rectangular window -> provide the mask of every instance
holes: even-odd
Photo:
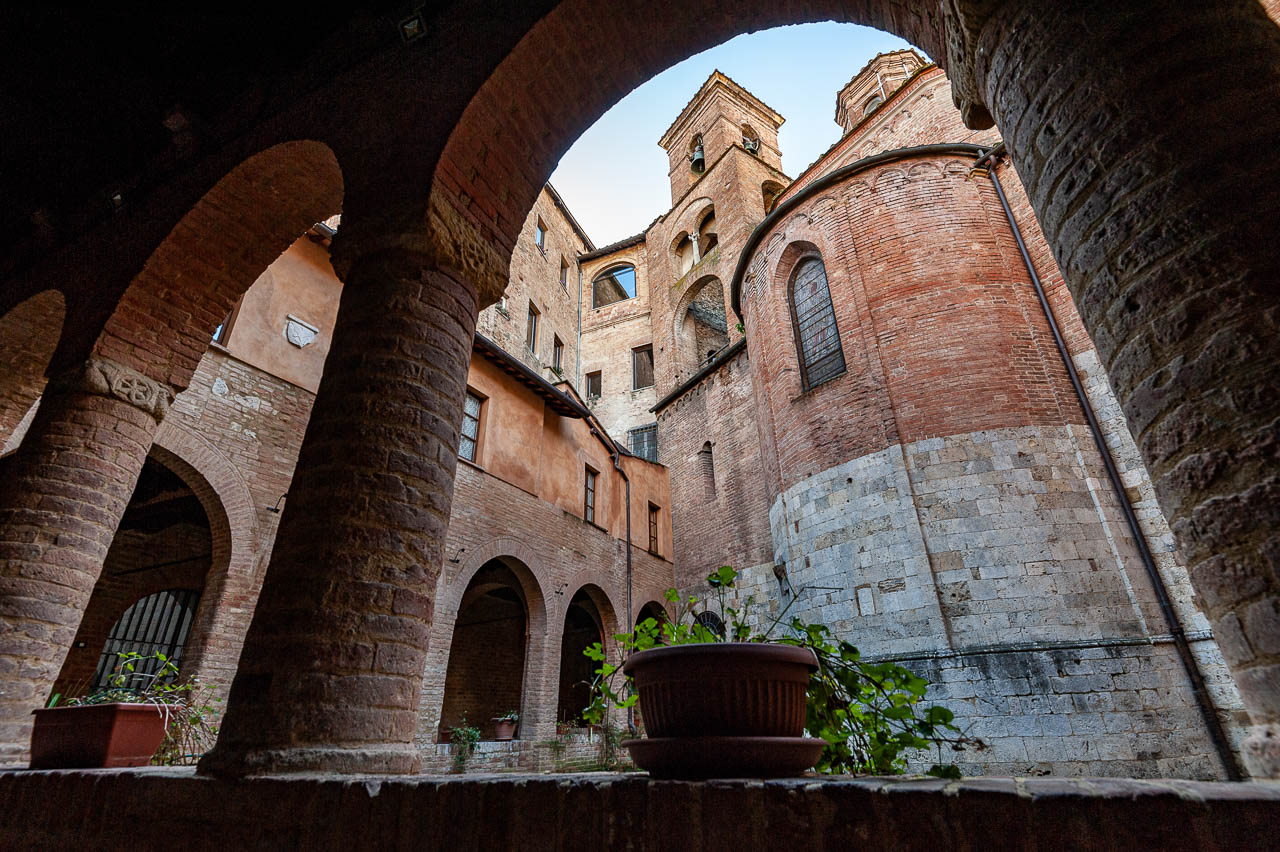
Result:
[[[637,428],[629,431],[629,449],[634,455],[654,462],[658,462],[657,423]]]
[[[546,225],[539,217],[536,222],[535,233],[535,242],[538,248],[545,252],[546,230]]]
[[[596,496],[596,485],[598,472],[588,466],[585,470],[584,515],[584,519],[591,523],[595,523]]]
[[[640,389],[653,386],[654,382],[654,362],[652,346],[640,347],[632,350],[633,358],[633,389]]]
[[[228,312],[222,323],[215,329],[211,341],[220,345],[225,345],[229,334],[233,312]]]
[[[483,400],[472,392],[468,391],[465,398],[459,452],[459,456],[467,461],[476,462],[480,423]]]
[[[536,353],[536,347],[538,327],[538,322],[540,314],[534,304],[530,301],[528,312],[527,339],[527,346],[531,352]]]
[[[659,516],[660,508],[649,502],[648,507],[649,531],[649,544],[648,549],[651,554],[659,555],[658,528],[659,530]]]
[[[567,291],[569,264],[562,256],[561,260],[560,273],[560,282],[563,288]]]
[[[508,310],[507,297],[502,294],[496,304],[497,310],[503,314],[508,316]]]
[[[586,374],[586,395],[589,399],[602,397],[602,371],[595,371]]]
[[[563,352],[564,348],[563,343],[558,337],[553,335],[553,368],[558,372],[563,369]]]

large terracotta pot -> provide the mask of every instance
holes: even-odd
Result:
[[[648,737],[624,742],[636,763],[657,778],[765,777],[796,774],[813,766],[822,752],[823,741],[804,737],[807,685],[818,662],[811,651],[793,646],[756,643],[711,643],[656,648],[631,655],[622,670],[634,679]]]
[[[147,765],[163,741],[166,729],[166,716],[164,709],[151,704],[109,703],[96,705],[59,707],[35,710],[36,719],[32,734],[30,769],[133,767]]]
[[[501,741],[508,741],[513,740],[518,723],[513,721],[495,719],[496,736],[496,740]]]

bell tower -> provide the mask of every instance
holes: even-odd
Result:
[[[778,171],[782,170],[777,135],[784,118],[719,70],[713,72],[663,135],[658,144],[669,154],[669,174],[673,206],[728,151],[735,145]]]

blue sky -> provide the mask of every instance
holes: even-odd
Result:
[[[847,24],[823,23],[783,27],[737,37],[677,64],[638,87],[607,112],[569,149],[550,180],[598,247],[637,233],[670,207],[667,155],[657,145],[658,139],[713,70],[721,70],[785,117],[779,138],[784,172],[795,177],[841,136],[834,118],[836,92],[876,53],[909,47],[905,41],[875,29]]]

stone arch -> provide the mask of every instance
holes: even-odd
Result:
[[[282,142],[248,157],[225,175],[186,213],[154,251],[125,290],[98,337],[93,352],[175,388],[185,388],[214,331],[257,277],[307,229],[342,210],[343,178],[334,153],[321,141]]]
[[[210,519],[213,558],[188,641],[186,670],[220,689],[227,687],[234,676],[259,587],[255,572],[261,544],[258,520],[259,512],[247,483],[233,463],[203,436],[172,418],[161,423],[150,454],[181,477],[196,494]]]
[[[771,180],[766,180],[761,185],[762,211],[762,215],[766,215],[772,212],[779,198],[785,189],[781,183]]]
[[[66,312],[65,298],[60,290],[48,289],[27,298],[0,317],[0,455],[16,447],[30,422],[37,401],[44,387],[46,373],[60,339]]]

